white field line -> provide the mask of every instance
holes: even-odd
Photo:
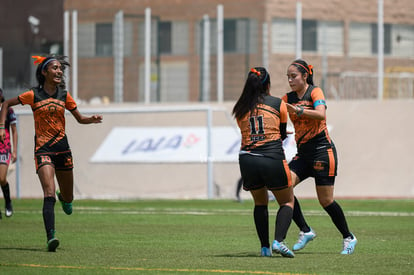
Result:
[[[252,215],[252,210],[238,209],[199,209],[177,208],[148,208],[136,209],[117,207],[113,208],[103,207],[76,207],[75,205],[74,210],[80,214],[105,214],[117,212],[115,213],[120,214],[140,214],[144,215],[153,214],[163,214],[188,215]],[[396,212],[374,211],[345,211],[346,216],[378,216],[391,217],[395,216],[408,217],[414,217],[414,212]],[[309,211],[304,211],[304,214],[308,216],[323,216],[328,214],[322,210],[311,210]],[[269,208],[269,212],[273,210]],[[276,211],[276,207],[273,209]]]
[[[163,215],[161,214],[170,215],[252,215],[252,210],[248,209],[201,209],[179,208],[147,208],[135,209],[119,207],[80,207],[74,206],[74,212],[78,214],[110,214],[112,213],[128,215],[156,215],[154,214]],[[344,211],[346,216],[372,216],[395,217],[414,217],[414,212],[397,212],[375,211]],[[322,210],[305,210],[303,215],[310,216],[324,216],[328,214]],[[36,213],[42,213],[41,209],[37,210],[19,210],[14,212],[23,214]],[[269,211],[277,211],[277,208],[271,209],[269,206]],[[60,211],[57,207],[55,211]]]

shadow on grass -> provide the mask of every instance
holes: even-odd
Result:
[[[255,253],[251,252],[236,252],[238,253],[234,253],[222,254],[214,255],[214,257],[234,258],[238,258],[253,257],[261,257],[260,254],[260,252]]]
[[[17,247],[19,248],[15,247],[0,247],[0,251],[4,250],[5,251],[9,251],[13,250],[18,251],[25,251],[42,252],[47,252],[46,247],[45,249],[39,248],[25,248]]]
[[[233,253],[214,255],[214,257],[215,257],[221,258],[219,257],[228,258],[238,258],[257,257],[262,257],[260,254],[260,252],[255,253],[253,252],[236,252],[238,253]],[[317,255],[315,254],[322,255],[320,254],[329,255],[333,254],[330,252],[297,252],[296,251],[295,256],[306,255]],[[271,257],[279,257],[277,256],[283,257],[278,253],[273,253],[273,256]]]

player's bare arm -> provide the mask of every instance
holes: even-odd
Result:
[[[93,115],[89,117],[85,116],[80,113],[78,109],[74,109],[76,110],[71,111],[72,114],[79,123],[82,124],[100,123],[102,122],[103,118],[103,116],[101,115]]]

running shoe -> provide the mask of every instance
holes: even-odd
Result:
[[[11,217],[13,214],[13,209],[11,201],[10,203],[6,204],[5,211],[5,216],[7,217]]]
[[[71,215],[72,213],[72,203],[68,203],[63,201],[63,199],[59,190],[58,191],[57,189],[56,194],[61,204],[63,210],[67,215]]]
[[[277,253],[280,253],[283,257],[287,257],[292,258],[295,256],[293,252],[282,242],[277,242],[279,241],[274,240],[272,246],[272,250]]]
[[[342,255],[346,255],[351,254],[354,252],[357,242],[357,240],[355,236],[354,236],[351,232],[352,236],[348,237],[343,240],[343,250],[341,253]]]
[[[57,247],[59,246],[59,240],[57,238],[54,238],[50,239],[47,243],[47,250],[50,252],[55,252]]]
[[[266,247],[262,247],[261,250],[261,256],[264,257],[271,257],[272,255],[272,250],[271,252],[270,248]]]
[[[275,239],[272,244],[272,251],[275,253],[280,253],[279,246],[276,244],[278,243]]]
[[[306,245],[309,242],[316,238],[316,234],[312,229],[308,232],[306,232],[300,231],[299,236],[298,242],[294,244],[292,249],[294,250],[292,251],[297,251],[303,249]]]

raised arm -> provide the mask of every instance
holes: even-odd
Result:
[[[89,117],[82,115],[77,108],[76,109],[71,111],[72,114],[79,123],[82,124],[100,123],[101,123],[103,118],[102,115],[93,115]]]

